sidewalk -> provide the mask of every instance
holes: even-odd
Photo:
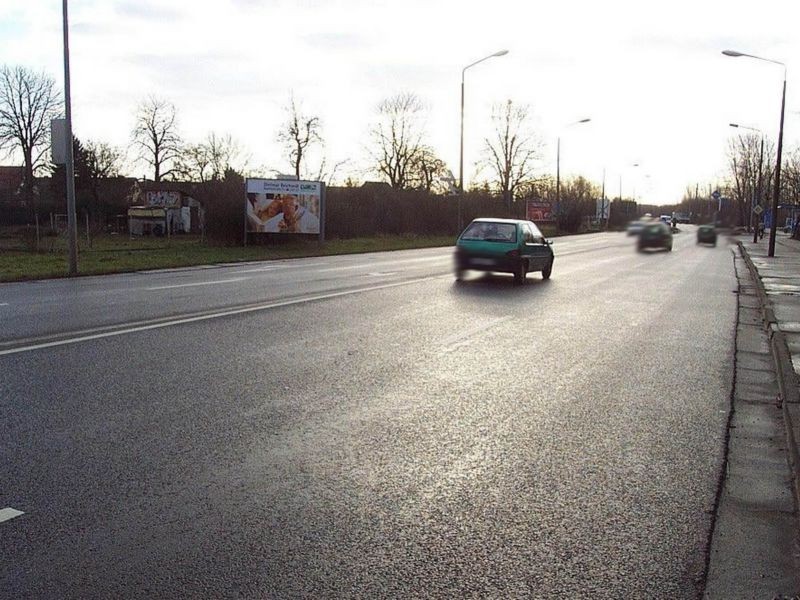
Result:
[[[743,255],[757,281],[757,288],[762,304],[765,329],[769,332],[772,352],[778,372],[792,468],[796,511],[800,506],[800,456],[797,451],[800,440],[800,240],[791,239],[787,234],[778,233],[776,240],[775,257],[767,257],[768,245],[767,237],[755,244],[748,238],[741,240]]]
[[[798,475],[800,471],[796,441],[800,439],[800,248],[800,242],[779,233],[774,258],[767,258],[767,238],[755,244],[746,236],[736,237],[735,266],[739,287],[739,304],[736,340],[734,393],[732,399],[725,478],[720,491],[710,553],[705,598],[757,598],[778,599],[800,597],[800,527],[798,523]]]

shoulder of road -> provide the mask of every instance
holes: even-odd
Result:
[[[725,469],[720,489],[710,552],[705,598],[760,598],[787,599],[800,597],[800,530],[797,512],[800,500],[800,466],[797,443],[800,438],[800,301],[800,241],[779,235],[775,257],[767,257],[767,239],[754,243],[739,237],[735,263],[739,287],[739,312],[737,322],[735,372]]]

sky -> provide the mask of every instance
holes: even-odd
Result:
[[[426,139],[458,177],[461,71],[465,66],[499,50],[509,51],[465,71],[465,181],[474,181],[484,139],[492,133],[491,106],[508,100],[529,106],[543,149],[536,173],[555,175],[558,137],[562,178],[583,175],[605,187],[608,196],[624,195],[652,205],[679,202],[687,186],[720,186],[725,176],[725,148],[735,122],[758,128],[776,139],[779,123],[783,67],[756,59],[723,57],[721,50],[730,49],[787,63],[788,75],[784,148],[800,145],[800,71],[793,70],[800,58],[800,3],[795,0],[673,0],[669,1],[579,0],[473,2],[462,0],[213,0],[72,0],[69,4],[73,122],[75,136],[128,147],[137,104],[151,94],[175,103],[184,140],[199,143],[210,131],[232,134],[251,154],[250,167],[291,172],[284,151],[276,139],[292,95],[306,113],[321,117],[328,165],[345,161],[336,178],[378,179],[369,172],[369,130],[380,101],[401,92],[413,92],[426,104]],[[0,7],[0,64],[19,65],[51,74],[63,90],[62,3],[56,0],[2,0]],[[142,165],[131,165],[128,174],[140,177],[150,172]],[[588,124],[569,125],[587,117]]]

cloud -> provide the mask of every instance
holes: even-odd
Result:
[[[134,19],[148,21],[152,20],[169,21],[173,21],[184,17],[186,13],[171,7],[166,7],[162,4],[138,0],[126,1],[118,3],[115,7],[115,12],[121,17],[125,19]]]

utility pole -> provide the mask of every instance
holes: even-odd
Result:
[[[71,115],[70,75],[69,54],[68,0],[63,0],[63,32],[65,87],[65,114],[66,130],[65,134],[66,142],[66,178],[69,250],[69,276],[76,276],[78,272],[77,225],[74,180],[74,166],[73,139]]]
[[[605,205],[606,200],[605,193],[605,186],[606,170],[604,167],[603,172],[602,188],[601,199],[602,197],[601,204],[602,209],[601,216],[601,226],[602,224],[602,219],[606,212],[605,209],[606,203]],[[606,217],[606,229],[608,229],[610,218],[610,204],[609,206],[608,217]]]

